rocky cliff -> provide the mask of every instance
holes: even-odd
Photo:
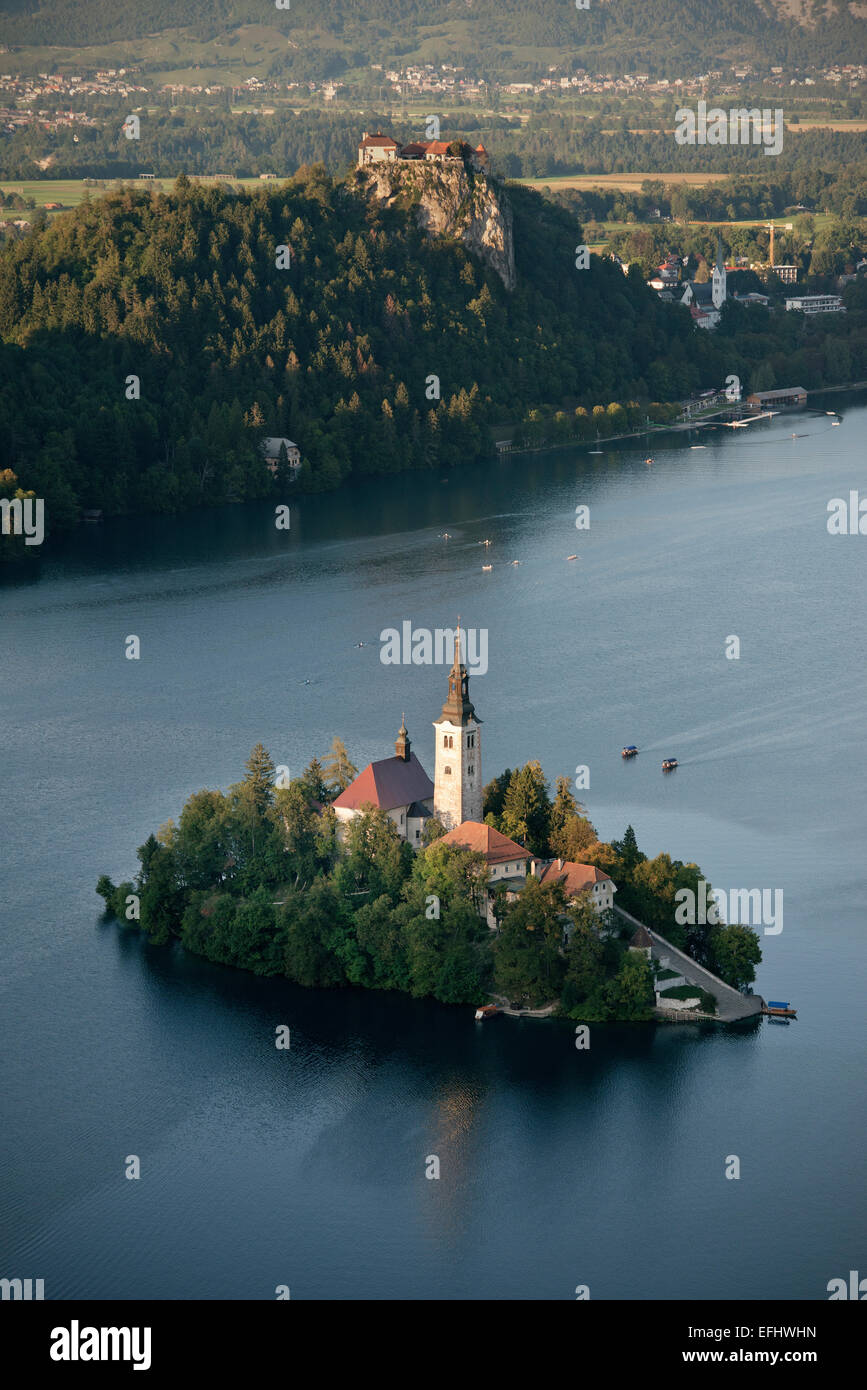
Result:
[[[456,238],[494,269],[509,291],[516,285],[512,211],[504,191],[484,174],[468,170],[460,160],[442,164],[427,161],[398,161],[370,166],[359,174],[371,194],[387,204],[415,208],[418,224],[431,235]]]

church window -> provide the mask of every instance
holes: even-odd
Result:
[[[468,768],[468,774],[471,778],[474,774],[474,765],[470,765]]]

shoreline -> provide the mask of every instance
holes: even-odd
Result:
[[[665,425],[650,425],[645,428],[594,440],[571,440],[560,443],[509,449],[503,452],[510,456],[553,452],[567,448],[598,447],[621,440],[645,437],[662,433],[690,431],[714,422],[713,416],[691,421],[681,421]],[[867,390],[867,380],[840,385],[809,389],[806,393],[808,397],[812,396],[861,390]]]

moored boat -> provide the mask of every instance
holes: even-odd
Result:
[[[762,1011],[766,1015],[776,1018],[792,1018],[797,1017],[797,1013],[795,1009],[791,1007],[788,1001],[768,1001]]]
[[[483,1021],[498,1015],[501,1013],[501,1009],[495,1005],[485,1005],[476,1009],[474,1016],[476,1021]]]

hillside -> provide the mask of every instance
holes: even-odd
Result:
[[[776,330],[760,315],[713,335],[695,332],[686,310],[661,304],[636,270],[626,277],[609,261],[593,259],[588,270],[574,267],[580,229],[570,214],[525,188],[492,183],[459,167],[437,208],[433,187],[386,200],[363,174],[334,183],[321,167],[306,169],[287,184],[238,193],[180,178],[171,194],[127,189],[86,203],[0,251],[0,470],[46,499],[51,529],[74,525],[83,507],[112,513],[162,511],[335,487],[351,475],[453,466],[492,455],[491,427],[526,420],[528,437],[539,433],[540,408],[562,409],[565,429],[577,405],[602,413],[591,428],[609,432],[627,403],[672,400],[738,372],[746,383],[757,361],[811,386],[867,374],[862,313],[803,331],[789,314]],[[257,449],[264,434],[297,440],[304,462],[298,483],[269,475]],[[461,221],[462,180],[472,177],[473,206]],[[822,333],[848,335],[850,341],[824,348]],[[515,278],[504,277],[496,255],[504,251]],[[289,268],[276,269],[278,247],[288,248]],[[129,397],[130,377],[138,378],[141,398]],[[490,238],[490,255],[476,235],[482,225]]]
[[[259,0],[214,0],[206,7],[193,0],[7,0],[0,0],[0,37],[13,45],[122,45],[171,32],[178,57],[183,55],[185,34],[195,40],[222,38],[231,43],[242,25],[258,26],[260,43],[271,33],[283,41],[268,60],[275,70],[325,77],[374,62],[457,61],[480,71],[514,76],[541,71],[551,62],[580,61],[586,66],[658,72],[680,63],[702,72],[724,61],[749,60],[766,64],[858,61],[863,54],[865,26],[863,6],[841,0],[679,0],[674,7],[666,0],[596,0],[580,12],[566,0],[359,0],[291,0],[291,7],[282,11]]]

